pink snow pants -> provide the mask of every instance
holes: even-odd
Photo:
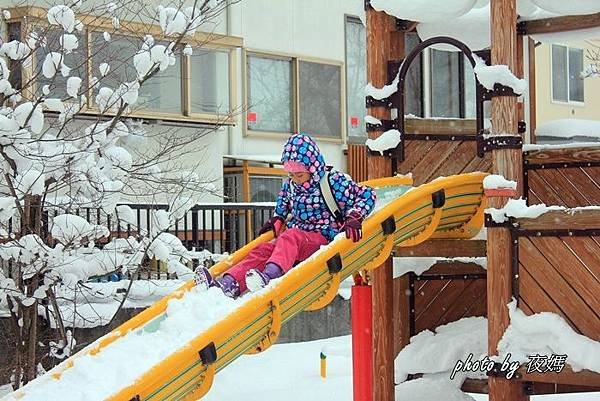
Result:
[[[286,273],[294,266],[296,262],[303,261],[319,249],[320,246],[328,244],[328,240],[319,232],[310,232],[295,228],[288,228],[279,235],[275,240],[260,244],[250,252],[246,258],[228,270],[226,274],[233,276],[239,284],[240,293],[244,293],[247,289],[245,281],[246,272],[253,268],[262,271],[267,263],[271,262],[277,264]]]

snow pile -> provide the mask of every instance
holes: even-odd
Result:
[[[474,361],[487,354],[487,319],[483,317],[469,317],[437,327],[435,333],[429,330],[425,330],[412,337],[409,344],[401,350],[395,360],[395,372],[396,382],[402,382],[406,380],[408,374],[429,373],[447,373],[446,378],[450,380],[450,375],[458,360],[466,360],[470,353]],[[482,372],[467,372],[468,376],[474,378],[482,378]],[[462,384],[462,380],[458,377],[454,379],[459,381],[458,388]]]
[[[389,97],[396,92],[398,88],[399,78],[399,72],[391,83],[386,85],[382,88],[377,88],[373,86],[370,82],[366,85],[365,90],[365,94],[374,98],[378,100],[384,99]]]
[[[422,22],[435,21],[446,23],[448,19],[453,19],[466,13],[475,5],[477,0],[448,0],[444,2],[443,7],[440,7],[439,1],[433,0],[423,0],[419,1],[405,0],[397,0],[393,1],[383,0],[371,0],[371,6],[378,11],[383,11],[390,15],[409,20]]]
[[[370,115],[367,115],[364,117],[364,121],[369,124],[376,125],[382,125],[381,121],[378,119]]]
[[[492,174],[485,177],[483,181],[483,185],[484,189],[492,189],[505,188],[516,189],[518,184],[514,181],[505,179],[504,176]]]
[[[529,362],[528,356],[536,354],[545,355],[567,355],[567,362],[576,372],[585,369],[600,373],[600,343],[580,334],[576,333],[562,317],[556,314],[548,312],[539,313],[529,316],[525,315],[516,305],[516,301],[514,300],[508,304],[510,318],[510,324],[498,345],[500,357],[510,353],[512,359],[524,362]]]
[[[509,217],[520,218],[535,218],[551,210],[567,210],[563,207],[559,206],[547,206],[544,204],[539,204],[528,206],[523,198],[517,199],[510,199],[503,208],[498,209],[494,208],[486,208],[484,212],[490,214],[493,220],[497,223],[502,223],[508,220]]]
[[[545,122],[538,125],[535,132],[536,136],[544,136],[560,138],[587,137],[591,137],[600,139],[600,121],[580,119],[560,119],[556,120]]]
[[[554,0],[529,0],[540,8],[549,12],[561,15],[582,15],[600,12],[600,5],[597,1],[583,0],[571,0],[567,2],[558,2]]]
[[[511,87],[516,94],[523,94],[527,88],[527,81],[524,79],[520,79],[515,76],[506,65],[495,65],[489,66],[485,64],[485,61],[474,54],[476,62],[474,69],[475,74],[478,80],[486,89],[491,90],[493,89],[495,84],[498,83],[505,86]]]
[[[491,42],[491,35],[489,19],[490,11],[489,4],[485,7],[479,8],[474,8],[467,13],[452,20],[452,23],[440,23],[439,21],[419,23],[416,28],[419,36],[423,41],[438,36],[448,36],[456,39],[468,45],[470,49],[474,51],[484,49],[489,47]],[[444,44],[437,44],[430,47],[435,49],[449,51],[459,51],[456,47]]]
[[[386,151],[390,149],[394,149],[400,144],[401,140],[401,135],[399,130],[393,129],[385,132],[375,139],[367,139],[365,143],[368,148],[372,151],[380,152],[381,156]]]
[[[133,280],[122,280],[117,282],[93,283],[88,282],[74,289],[63,286],[57,288],[57,302],[65,327],[88,328],[102,326],[108,324],[118,309],[127,289],[132,284],[122,308],[144,308],[149,306],[178,289],[186,282],[182,280]],[[51,314],[51,326],[56,328],[56,322]],[[39,312],[42,313],[42,307]]]

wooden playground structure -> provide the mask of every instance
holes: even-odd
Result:
[[[510,322],[507,305],[514,296],[520,309],[528,315],[544,311],[554,312],[563,317],[575,331],[597,342],[600,338],[600,210],[582,210],[575,213],[553,211],[532,219],[511,219],[506,223],[496,224],[486,215],[487,240],[455,240],[433,239],[411,248],[397,248],[394,256],[477,257],[487,256],[487,270],[470,263],[438,263],[420,276],[410,273],[393,279],[391,257],[371,274],[372,300],[372,372],[357,373],[372,377],[372,389],[355,400],[394,401],[394,358],[415,333],[469,316],[488,316],[488,355],[497,354],[496,346]],[[480,112],[483,100],[491,102],[492,131],[485,138],[479,120],[439,120],[417,119],[404,121],[403,96],[404,77],[401,71],[398,91],[388,98],[380,100],[367,97],[368,114],[382,121],[382,125],[367,125],[368,137],[375,139],[388,129],[398,128],[402,136],[400,146],[386,155],[370,154],[364,145],[348,145],[348,169],[350,174],[360,180],[412,173],[415,186],[440,176],[477,171],[499,174],[519,184],[512,196],[497,196],[488,192],[488,207],[500,208],[511,198],[524,197],[529,205],[542,203],[572,208],[600,204],[600,147],[574,147],[523,151],[523,105],[507,87],[497,84],[493,91],[477,88],[477,107]],[[535,78],[532,65],[524,66],[523,44],[528,34],[566,31],[600,26],[600,14],[574,17],[559,17],[517,24],[516,0],[491,0],[491,49],[487,63],[507,65],[521,79],[525,68],[529,68],[530,131],[535,132]],[[489,375],[487,380],[467,380],[462,387],[464,391],[488,393],[491,401],[523,401],[536,394],[600,391],[600,374],[584,370],[576,373],[568,366],[560,373],[528,374],[522,370],[511,381],[500,375]],[[367,32],[367,80],[377,88],[390,84],[404,60],[406,70],[411,58],[429,44],[424,43],[409,55],[404,52],[404,34],[415,28],[416,23],[398,20],[382,12],[375,11],[367,0],[365,4]],[[398,109],[398,117],[391,119],[391,108]],[[533,59],[534,46],[529,46],[529,60]]]

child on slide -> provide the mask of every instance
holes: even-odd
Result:
[[[327,244],[340,232],[345,231],[346,237],[356,242],[362,238],[362,221],[373,210],[376,198],[373,188],[359,185],[342,173],[335,171],[329,172],[329,184],[339,209],[338,218],[331,213],[321,193],[320,182],[327,172],[324,159],[313,139],[306,134],[295,134],[290,137],[284,147],[281,160],[285,169],[289,174],[289,178],[284,183],[278,197],[275,213],[261,229],[260,235],[272,229],[276,238],[272,241],[260,244],[251,251],[246,258],[228,270],[222,277],[213,278],[205,267],[199,266],[195,272],[196,285],[206,289],[213,286],[219,287],[228,296],[234,298],[248,290],[255,291],[267,285],[270,280],[280,277],[290,270],[297,263],[306,259],[323,245]]]

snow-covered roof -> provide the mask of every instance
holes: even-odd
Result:
[[[490,46],[490,7],[489,0],[445,0],[442,8],[437,0],[423,0],[419,1],[409,0],[371,0],[371,4],[375,10],[382,11],[401,19],[418,21],[417,32],[422,40],[437,36],[451,36],[464,42],[473,50],[479,50]],[[571,15],[584,15],[600,12],[600,2],[596,1],[582,0],[558,1],[554,0],[517,0],[517,13],[522,21],[533,20]],[[600,38],[600,28],[585,29],[587,30],[533,35],[534,39],[544,42],[577,40],[581,39]],[[447,45],[442,44],[433,46],[438,49],[451,50],[457,50]]]
[[[561,138],[585,137],[592,138],[598,138],[600,141],[600,121],[580,119],[558,119],[540,124],[536,127],[536,136],[545,136]]]

